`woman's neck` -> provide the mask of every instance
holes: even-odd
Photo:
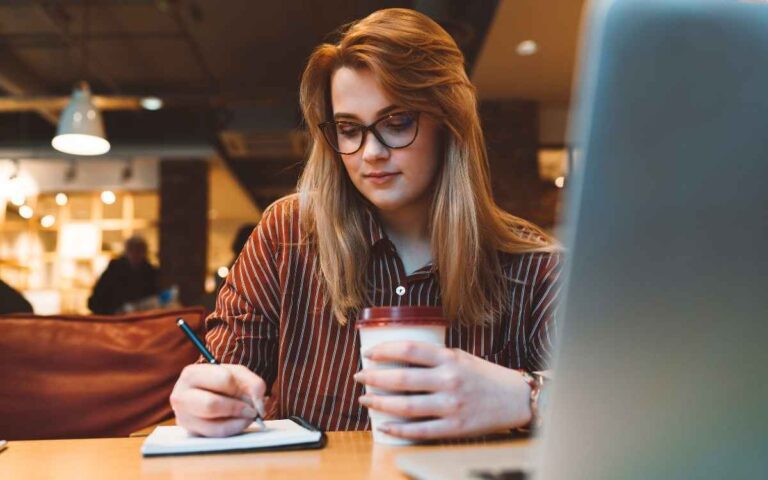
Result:
[[[409,208],[396,211],[383,211],[379,210],[378,214],[388,238],[395,246],[408,274],[432,260],[431,243],[429,228],[429,215],[430,203],[426,201],[415,205],[409,206]]]
[[[379,210],[378,215],[382,223],[383,228],[389,237],[393,237],[404,240],[414,242],[429,241],[429,204],[424,201],[417,205],[412,205],[406,208],[395,211],[385,211]]]

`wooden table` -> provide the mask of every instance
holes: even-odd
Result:
[[[328,445],[322,450],[204,455],[144,458],[139,454],[143,437],[66,440],[18,441],[9,442],[8,448],[0,453],[0,480],[76,479],[80,480],[97,479],[117,480],[128,479],[197,479],[212,480],[220,478],[253,480],[257,478],[282,479],[406,479],[396,468],[394,457],[399,454],[433,450],[477,448],[478,445],[455,445],[392,447],[372,444],[371,432],[328,432]],[[506,445],[517,447],[530,444],[525,439],[486,444],[495,447]]]

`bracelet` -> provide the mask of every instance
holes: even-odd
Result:
[[[524,380],[530,387],[530,400],[531,420],[528,425],[519,428],[524,431],[529,431],[537,429],[542,425],[542,418],[540,414],[539,403],[539,399],[543,385],[543,377],[540,375],[532,374],[524,370],[517,370],[522,376]]]

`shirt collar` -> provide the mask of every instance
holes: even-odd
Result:
[[[371,247],[376,245],[385,240],[390,242],[377,217],[370,207],[365,207],[365,219],[367,230],[367,232]],[[437,269],[435,265],[431,261],[411,274],[415,277],[420,276],[427,276],[436,273]]]
[[[366,207],[365,210],[366,214],[365,219],[367,226],[367,231],[370,243],[371,246],[375,246],[378,242],[387,238],[385,233],[374,212],[371,211],[370,207]]]

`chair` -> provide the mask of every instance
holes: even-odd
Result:
[[[117,316],[43,316],[20,314],[0,316],[0,439],[33,439],[126,436],[132,432],[168,419],[173,415],[168,399],[174,384],[184,366],[196,361],[199,354],[174,323],[181,315],[197,333],[203,330],[204,310],[200,307],[159,310]]]

